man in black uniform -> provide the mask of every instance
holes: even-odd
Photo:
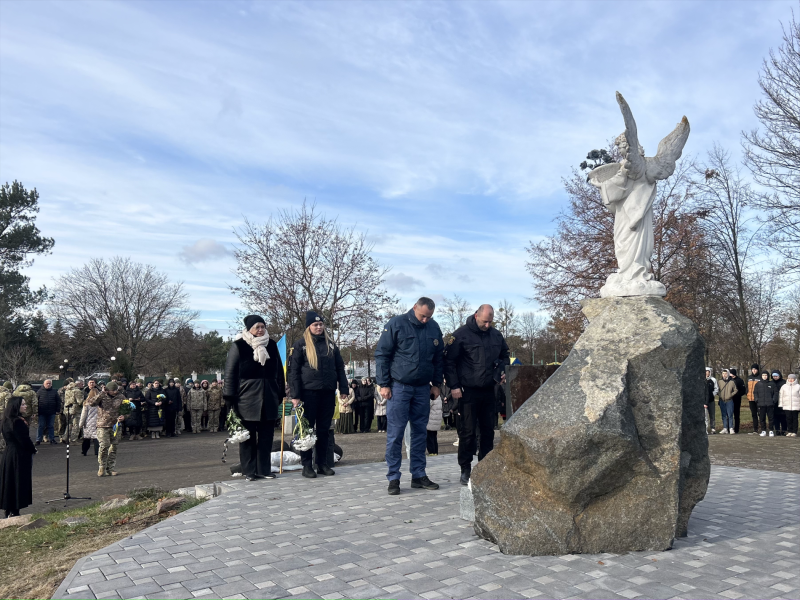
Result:
[[[458,461],[461,468],[461,485],[468,485],[471,470],[471,461],[476,449],[476,425],[480,430],[480,446],[477,459],[481,460],[493,449],[495,401],[495,384],[505,380],[504,368],[509,362],[509,349],[501,333],[492,326],[494,311],[490,305],[481,305],[476,313],[468,318],[466,324],[458,329],[446,342],[444,357],[444,375],[451,388],[452,398],[457,401],[457,410],[460,415],[458,431],[459,438]]]

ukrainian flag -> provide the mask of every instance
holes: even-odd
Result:
[[[286,378],[287,360],[286,335],[284,335],[277,343],[277,345],[282,362],[284,371],[284,375]]]

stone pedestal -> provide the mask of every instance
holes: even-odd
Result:
[[[583,301],[583,308],[590,323],[565,362],[502,428],[500,445],[473,469],[471,477],[475,512],[475,533],[498,544],[502,552],[510,554],[549,555],[660,550],[670,549],[676,536],[684,536],[693,506],[704,497],[710,472],[703,408],[706,391],[704,376],[704,343],[692,323],[660,297],[616,297]]]

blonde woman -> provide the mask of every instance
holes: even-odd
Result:
[[[336,405],[336,393],[337,387],[342,395],[347,394],[348,386],[344,365],[338,348],[330,339],[325,328],[323,318],[314,311],[307,311],[306,316],[306,328],[302,339],[295,342],[290,352],[287,371],[291,399],[295,407],[302,402],[304,416],[311,427],[316,429],[316,451],[317,473],[312,466],[312,450],[307,450],[300,453],[303,466],[303,477],[316,478],[318,474],[328,476],[336,474],[326,462],[329,432]]]

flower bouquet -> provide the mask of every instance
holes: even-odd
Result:
[[[292,448],[298,452],[308,451],[314,448],[317,438],[315,434],[315,430],[311,428],[309,422],[304,416],[304,410],[301,403],[294,409],[298,420],[293,431],[294,437],[291,443]]]
[[[166,401],[166,396],[163,394],[158,394],[156,397],[162,404]],[[158,414],[159,419],[163,419],[163,409],[159,407]]]
[[[130,415],[132,411],[136,409],[135,404],[129,399],[124,399],[120,405],[118,412],[120,416],[125,416]],[[119,422],[116,422],[113,427],[113,434],[117,435],[118,432]]]
[[[226,456],[229,442],[237,444],[246,441],[250,438],[250,433],[244,427],[241,420],[232,408],[228,412],[226,420],[226,426],[229,436],[224,442],[224,448],[221,462],[226,463]]]

